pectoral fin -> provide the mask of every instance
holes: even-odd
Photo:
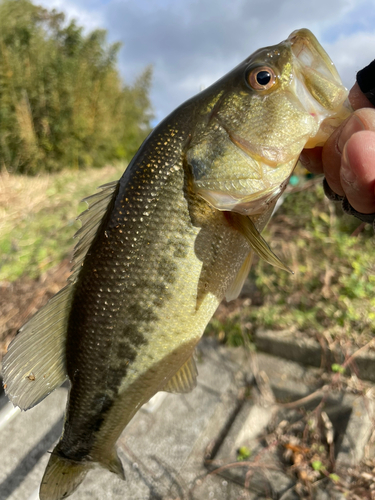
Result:
[[[232,226],[238,230],[247,240],[254,252],[262,259],[274,266],[293,274],[293,272],[284,264],[281,261],[273,252],[267,243],[261,235],[250,218],[240,214],[229,212],[225,214]]]
[[[193,390],[196,386],[197,382],[196,378],[198,373],[194,359],[191,356],[170,380],[162,390],[166,392],[177,393],[187,393]]]
[[[252,250],[247,256],[244,261],[240,269],[233,282],[226,291],[225,298],[227,302],[236,299],[239,295],[243,287],[245,281],[249,273],[252,263],[254,254]]]

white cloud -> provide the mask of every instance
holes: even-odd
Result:
[[[64,12],[68,21],[75,19],[79,25],[84,27],[85,31],[91,31],[95,29],[103,27],[102,20],[100,13],[100,8],[93,9],[94,2],[88,3],[88,2],[79,2],[67,0],[35,0],[35,3],[44,7],[50,10],[55,9],[60,12]],[[84,4],[87,3],[87,7]]]
[[[348,37],[339,39],[334,43],[326,46],[326,49],[334,62],[341,76],[344,83],[347,87],[351,87],[355,80],[355,76],[357,72],[372,61],[375,57],[375,31],[373,34],[367,33],[355,33]]]
[[[120,69],[126,81],[132,80],[147,64],[154,64],[154,81],[151,95],[157,116],[160,119],[186,99],[198,92],[202,85],[207,86],[232,68],[259,47],[278,43],[297,28],[306,27],[312,30],[328,51],[348,86],[354,81],[355,72],[374,58],[375,22],[375,10],[370,8],[374,0],[287,0],[231,0],[132,0],[39,0],[47,7],[54,7],[67,13],[69,18],[74,17],[89,30],[99,27],[108,29],[109,41],[123,41],[119,63]]]

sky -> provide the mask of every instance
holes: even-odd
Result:
[[[147,65],[153,65],[153,78],[151,98],[154,109],[155,123],[163,118],[181,103],[212,83],[229,71],[258,48],[278,43],[288,37],[291,32],[299,28],[309,28],[323,45],[336,66],[346,86],[350,88],[355,80],[356,72],[375,58],[375,0],[250,0],[33,0],[38,4],[64,12],[69,20],[74,18],[88,32],[97,28],[107,29],[109,43],[120,41],[122,45],[118,60],[119,69],[125,82],[132,83]]]

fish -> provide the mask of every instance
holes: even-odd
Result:
[[[331,133],[351,112],[345,88],[330,58],[310,31],[303,29],[293,32],[285,41],[256,51],[214,84],[181,105],[157,125],[141,146],[119,180],[102,186],[100,191],[87,199],[88,209],[79,217],[82,223],[74,253],[72,273],[66,286],[24,325],[11,343],[3,361],[3,381],[8,398],[23,411],[32,408],[68,379],[70,386],[62,436],[51,454],[40,488],[40,500],[59,500],[73,493],[91,469],[100,465],[124,479],[124,470],[116,449],[116,442],[125,427],[141,407],[157,392],[186,393],[196,387],[197,373],[194,352],[208,322],[222,299],[232,300],[239,295],[255,254],[273,265],[288,270],[261,235],[303,149],[323,145]]]

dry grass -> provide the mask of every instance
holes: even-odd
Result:
[[[11,282],[23,275],[35,278],[60,262],[64,258],[70,254],[74,243],[72,238],[75,232],[80,226],[76,219],[77,215],[85,209],[86,205],[80,203],[81,199],[94,193],[98,186],[120,177],[124,169],[124,164],[116,167],[110,166],[100,169],[91,169],[79,171],[66,171],[52,175],[44,174],[37,177],[30,177],[0,173],[0,281]]]
[[[10,228],[13,228],[20,220],[25,218],[32,212],[37,213],[46,203],[46,192],[53,183],[53,179],[49,175],[39,176],[34,178],[18,175],[11,175],[5,171],[0,173],[0,230],[2,234]]]

